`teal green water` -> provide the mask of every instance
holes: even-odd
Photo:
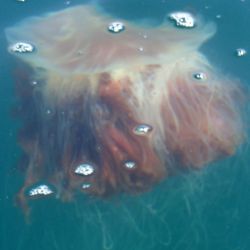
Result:
[[[28,224],[19,208],[15,206],[14,197],[24,178],[21,173],[16,170],[17,161],[20,150],[16,142],[16,137],[18,122],[11,117],[11,108],[15,102],[14,84],[12,76],[13,70],[13,63],[10,56],[6,52],[6,44],[3,31],[5,27],[11,25],[25,17],[63,8],[66,1],[38,1],[16,2],[14,0],[1,5],[0,16],[1,21],[0,50],[1,55],[0,64],[0,105],[1,109],[0,154],[0,250],[100,250],[104,249],[123,250],[159,250],[163,249],[180,250],[250,250],[250,158],[248,142],[248,136],[245,144],[240,148],[235,156],[219,161],[200,171],[170,178],[146,194],[135,196],[121,196],[114,199],[105,201],[87,197],[79,197],[72,203],[63,203],[53,199],[32,201],[32,214]],[[250,81],[250,64],[249,55],[243,58],[237,58],[232,54],[236,48],[242,47],[250,51],[250,33],[248,28],[250,4],[246,2],[236,1],[213,1],[162,1],[158,0],[138,1],[103,0],[99,1],[106,10],[120,17],[132,19],[143,18],[149,18],[159,20],[167,13],[173,10],[186,10],[203,15],[206,19],[215,21],[218,27],[218,31],[215,37],[203,47],[204,52],[225,74],[232,75],[240,79],[246,86]],[[72,1],[73,5],[84,1]],[[222,15],[220,19],[215,18],[218,14]]]

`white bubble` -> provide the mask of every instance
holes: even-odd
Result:
[[[51,194],[54,193],[52,189],[47,185],[46,184],[42,184],[40,185],[39,185],[35,187],[30,190],[29,189],[28,195],[31,196],[46,196]]]
[[[38,82],[34,80],[34,81],[31,82],[32,85],[37,85],[38,83]]]
[[[83,51],[82,50],[78,50],[77,55],[83,55]]]
[[[206,74],[202,72],[197,72],[199,73],[196,73],[193,75],[195,79],[199,80],[203,80],[206,79]]]
[[[83,163],[85,164],[82,164],[76,167],[75,172],[74,170],[75,174],[86,176],[88,176],[94,173],[95,170],[93,166],[87,163]]]
[[[125,30],[125,26],[122,22],[116,21],[111,23],[110,23],[108,27],[108,30],[112,33],[119,33]]]
[[[136,168],[136,163],[133,161],[126,161],[124,164],[124,166],[128,169],[132,169]]]
[[[243,56],[247,54],[247,51],[243,48],[240,48],[236,49],[236,55],[239,57]]]
[[[35,48],[34,46],[28,43],[22,42],[18,42],[14,44],[9,47],[9,51],[13,53],[30,53],[34,52]]]
[[[174,12],[169,15],[169,17],[170,19],[175,21],[176,26],[178,26],[188,28],[193,28],[195,25],[195,19],[190,13],[184,12]]]
[[[153,127],[152,129],[152,126],[145,124],[141,124],[137,126],[134,128],[134,133],[138,135],[145,135],[152,131]]]
[[[82,185],[82,189],[89,189],[91,186],[91,184],[89,183],[83,183]]]

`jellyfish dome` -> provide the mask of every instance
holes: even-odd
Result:
[[[238,84],[217,71],[199,50],[202,44],[215,33],[215,25],[197,20],[195,27],[187,29],[174,27],[173,23],[165,22],[156,27],[149,26],[116,19],[90,5],[82,5],[36,17],[28,18],[16,25],[6,29],[6,35],[9,45],[9,52],[16,56],[21,65],[16,81],[20,104],[18,113],[24,124],[19,134],[19,140],[25,156],[24,169],[26,175],[24,184],[19,193],[19,201],[25,205],[29,196],[44,195],[54,193],[63,200],[71,200],[78,191],[96,196],[104,197],[119,193],[129,193],[134,194],[148,190],[157,183],[174,173],[176,169],[198,169],[217,159],[233,154],[243,138],[244,131],[237,101],[243,96]]]

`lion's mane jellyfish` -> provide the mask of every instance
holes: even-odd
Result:
[[[24,124],[19,135],[19,140],[25,156],[24,169],[26,175],[24,184],[19,193],[19,201],[25,206],[28,197],[53,193],[63,200],[70,200],[76,192],[80,191],[96,196],[104,197],[119,193],[137,193],[147,190],[163,179],[174,173],[176,169],[197,169],[219,158],[232,155],[242,141],[244,132],[240,115],[238,102],[242,95],[239,85],[216,70],[199,50],[200,46],[215,33],[215,27],[212,23],[205,24],[198,21],[193,28],[177,28],[170,22],[165,22],[157,27],[145,26],[127,22],[119,22],[104,13],[95,10],[93,6],[76,6],[58,12],[50,13],[44,16],[28,18],[14,27],[5,29],[10,52],[18,57],[19,64],[16,82],[20,103],[18,113]]]

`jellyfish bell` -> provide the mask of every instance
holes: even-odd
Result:
[[[21,58],[36,67],[44,65],[48,68],[53,69],[61,73],[67,72],[77,74],[99,72],[123,68],[128,62],[133,65],[141,65],[159,63],[167,60],[170,61],[178,54],[195,50],[205,40],[215,32],[215,26],[212,24],[202,25],[195,30],[178,30],[164,22],[159,28],[151,27],[136,26],[125,21],[122,22],[126,28],[123,32],[116,34],[108,31],[110,24],[119,22],[113,22],[113,18],[97,11],[91,6],[76,6],[54,13],[50,13],[45,16],[37,18],[29,18],[14,27],[6,29],[6,33],[10,44],[24,40],[36,45],[37,53]],[[144,53],[137,52],[141,46],[143,49]]]
[[[223,156],[232,155],[237,147],[242,141],[244,132],[236,98],[242,95],[238,84],[220,74],[199,50],[200,46],[215,33],[215,25],[196,22],[196,26],[191,29],[179,29],[166,22],[157,27],[150,27],[124,21],[118,21],[89,5],[82,5],[69,8],[42,16],[28,18],[15,26],[6,29],[6,35],[10,48],[19,43],[32,45],[36,48],[28,53],[8,49],[28,68],[28,77],[19,78],[21,110],[24,126],[20,134],[20,143],[28,159],[26,170],[26,180],[19,196],[22,203],[26,202],[25,190],[42,178],[53,184],[62,200],[71,199],[77,190],[102,197],[122,192],[135,193],[147,190],[170,174],[177,164],[187,168],[199,168]],[[110,32],[110,26],[117,32]],[[31,80],[37,84],[28,84]]]

